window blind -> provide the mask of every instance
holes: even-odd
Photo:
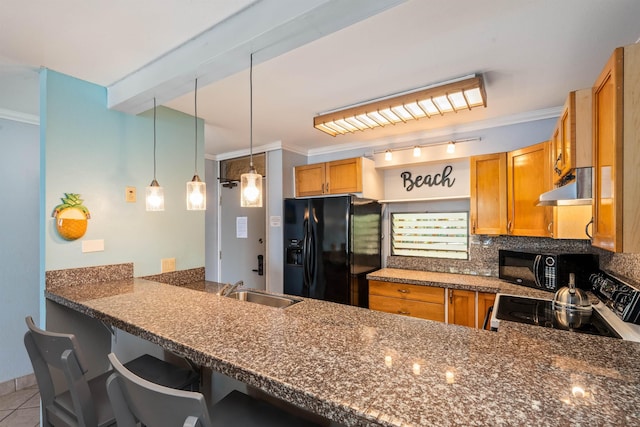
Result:
[[[468,212],[449,212],[445,213],[391,213],[392,255],[405,256],[428,257],[459,259],[468,259]]]

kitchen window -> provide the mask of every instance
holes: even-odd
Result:
[[[468,212],[448,212],[444,213],[391,213],[391,255],[402,256],[427,257],[457,259],[468,259],[469,248],[468,219]]]

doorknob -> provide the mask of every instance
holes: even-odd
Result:
[[[258,269],[252,269],[253,272],[257,272],[259,276],[263,276],[264,274],[264,259],[263,255],[259,255],[257,256],[258,260]]]

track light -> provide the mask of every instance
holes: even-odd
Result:
[[[447,144],[447,153],[451,154],[455,153],[455,143],[452,141]]]

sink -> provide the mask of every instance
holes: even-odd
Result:
[[[233,291],[225,297],[259,304],[272,307],[281,308],[285,308],[303,300],[294,298],[269,294],[248,290]]]

